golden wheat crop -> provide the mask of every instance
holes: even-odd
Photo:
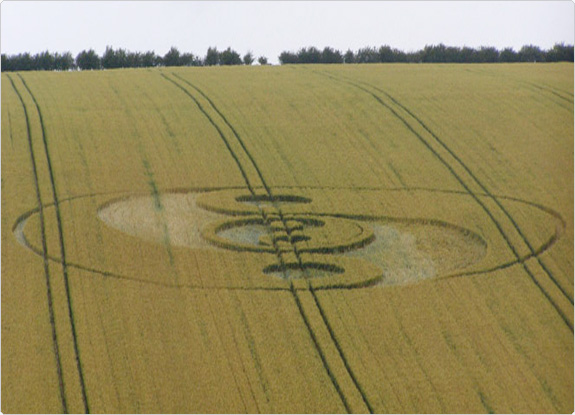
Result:
[[[292,67],[180,68],[57,73],[2,73],[2,411],[43,413],[316,412],[573,412],[573,64],[499,65],[300,65]]]

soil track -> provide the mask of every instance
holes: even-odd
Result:
[[[46,285],[47,300],[54,353],[56,362],[56,367],[59,383],[60,399],[63,412],[67,413],[68,409],[63,379],[61,356],[56,327],[53,300],[52,287],[47,252],[46,239],[44,222],[44,210],[38,182],[38,168],[36,162],[32,141],[29,115],[24,101],[11,76],[7,75],[11,85],[17,95],[22,107],[25,116],[26,124],[27,139],[33,174],[38,208],[38,213],[40,217],[41,231],[41,244],[42,248],[39,254],[43,257],[44,274]],[[20,242],[26,239],[18,238]],[[21,229],[23,232],[23,224]]]
[[[62,221],[59,206],[59,201],[49,149],[45,125],[40,107],[34,95],[23,77],[17,74],[24,88],[32,99],[39,119],[43,149],[50,183],[52,199],[55,209],[58,228],[60,255],[59,262],[62,266],[63,281],[65,292],[68,322],[71,330],[73,350],[84,413],[90,412],[79,349],[70,289],[66,252],[62,227]],[[14,84],[13,79],[9,77],[10,82],[19,98],[25,113],[28,140],[31,157],[39,211],[41,218],[42,250],[47,288],[48,304],[59,380],[61,400],[63,412],[67,413],[69,409],[68,399],[66,392],[61,354],[61,348],[58,339],[54,309],[54,297],[48,263],[45,222],[40,192],[38,182],[38,174],[39,170],[37,166],[30,126],[30,121],[27,108],[20,91]]]
[[[323,350],[303,308],[301,299],[294,285],[290,279],[290,290],[305,325],[315,346],[317,352],[329,377],[347,412],[357,412],[357,408],[351,408],[342,389],[329,364]],[[264,187],[270,201],[274,201],[274,196],[270,188],[267,184],[257,164],[237,132],[206,94],[190,82],[172,74],[181,82],[192,88],[202,96],[230,130],[256,172],[259,179],[259,184]],[[308,288],[322,316],[323,321],[342,360],[350,378],[360,394],[364,404],[370,413],[374,412],[362,388],[359,384],[355,375],[347,363],[343,350],[333,335],[333,331],[321,307],[313,287],[308,281]],[[252,184],[237,155],[232,149],[228,140],[215,122],[188,89],[164,74],[161,74],[165,79],[172,83],[194,100],[198,107],[218,132],[242,173],[247,186],[253,196],[257,197]],[[279,242],[273,239],[274,246],[278,260],[278,264],[286,279],[289,268],[286,264]],[[300,254],[296,246],[292,244],[293,252],[303,274],[309,277],[309,269],[303,262]],[[286,233],[290,234],[280,206],[275,206],[271,213],[277,213]],[[269,225],[273,222],[272,215],[262,208],[259,208],[263,221]]]

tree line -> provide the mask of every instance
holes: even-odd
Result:
[[[320,63],[324,64],[339,63],[477,63],[532,62],[557,62],[561,61],[574,62],[574,45],[555,44],[550,50],[545,50],[533,45],[525,45],[518,52],[509,47],[500,51],[494,47],[481,47],[476,49],[468,47],[453,47],[442,44],[425,46],[424,49],[413,52],[405,52],[386,45],[378,48],[372,47],[362,48],[356,51],[348,50],[344,53],[331,47],[326,47],[322,50],[315,47],[302,48],[296,52],[283,51],[279,56],[280,64],[311,64]]]
[[[388,46],[360,48],[356,51],[348,50],[344,53],[331,47],[326,47],[322,50],[315,47],[304,47],[295,52],[284,51],[279,56],[279,63],[284,64],[379,63],[466,63],[547,62],[574,61],[574,46],[560,43],[547,50],[531,45],[525,45],[518,52],[509,47],[502,50],[491,47],[482,47],[478,48],[445,46],[444,44],[426,46],[421,50],[413,52],[405,52]],[[87,70],[168,66],[252,65],[257,58],[249,51],[243,56],[229,47],[221,52],[214,47],[208,48],[206,55],[202,57],[189,53],[181,53],[176,47],[172,47],[163,57],[152,51],[144,52],[131,52],[121,48],[107,47],[104,53],[101,57],[92,49],[82,51],[74,58],[70,52],[60,53],[43,52],[33,55],[26,53],[11,55],[1,54],[1,71],[53,70],[61,71],[74,70]],[[261,56],[256,60],[263,66],[269,62],[266,57]]]
[[[219,52],[215,47],[209,47],[205,57],[200,57],[190,53],[181,53],[176,47],[172,47],[163,57],[152,51],[144,52],[132,52],[121,48],[115,49],[111,47],[107,47],[103,55],[99,56],[93,49],[83,50],[74,58],[70,52],[60,53],[52,53],[47,51],[33,55],[26,53],[11,55],[1,54],[1,71],[54,70],[58,71],[77,70],[90,70],[124,68],[134,68],[168,66],[202,66],[225,65],[252,65],[256,59],[252,53],[248,52],[242,56],[237,52],[229,48]],[[257,60],[261,65],[265,65],[269,62],[266,57],[261,56]]]

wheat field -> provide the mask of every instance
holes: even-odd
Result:
[[[388,64],[136,69],[74,72],[2,73],[2,412],[55,413],[386,413],[573,413],[573,378],[573,64],[421,65]]]

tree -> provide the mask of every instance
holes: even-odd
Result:
[[[180,54],[179,50],[175,47],[171,47],[171,49],[164,55],[163,60],[163,64],[166,66],[181,66],[180,58]]]
[[[85,51],[85,50],[79,53],[76,58],[76,64],[79,69],[84,70],[92,70],[101,68],[101,62],[100,58],[94,50],[90,49],[91,50]]]
[[[375,48],[366,47],[364,48],[359,49],[356,55],[356,62],[359,63],[375,63],[379,62],[379,54]]]
[[[559,61],[574,62],[574,46],[568,46],[563,43],[559,44],[555,44],[551,50],[547,51],[545,59],[548,62],[561,62]]]
[[[379,57],[379,62],[385,63],[386,62],[394,62],[394,57],[395,59],[394,52],[390,46],[381,46],[378,51]]]
[[[12,69],[11,61],[6,54],[1,54],[1,68],[2,72],[6,71],[10,71],[14,69]]]
[[[106,69],[109,68],[114,68],[116,63],[115,54],[114,50],[109,46],[107,46],[105,51],[101,59],[101,63],[102,67]]]
[[[480,47],[478,51],[477,52],[477,56],[478,62],[483,63],[494,63],[499,61],[499,52],[496,48],[492,47]]]
[[[463,48],[459,49],[458,55],[457,62],[464,63],[472,63],[477,61],[476,50],[472,48],[465,46]]]
[[[321,54],[321,63],[331,64],[334,63],[343,63],[343,57],[340,51],[334,49],[330,47],[325,47]]]
[[[344,63],[356,63],[356,58],[353,51],[350,49],[348,49],[344,55]]]
[[[134,67],[138,62],[129,62],[129,60],[138,60],[136,54],[130,53],[123,49],[114,50],[112,47],[108,46],[105,51],[101,59],[101,66],[106,69],[122,68],[129,67]],[[131,55],[130,57],[127,55]]]
[[[183,53],[180,58],[180,62],[181,66],[202,66],[202,60],[197,56],[191,53]]]
[[[280,54],[278,58],[281,64],[293,64],[300,63],[298,59],[298,56],[294,53],[285,51]]]
[[[421,63],[423,60],[423,53],[420,49],[419,51],[410,52],[405,54],[405,56],[406,62],[411,63]]]
[[[157,66],[161,63],[162,59],[162,58],[158,56],[153,51],[149,51],[142,54],[141,57],[142,66],[145,67],[153,67]]]
[[[135,68],[143,67],[143,61],[142,57],[143,55],[139,52],[126,52],[124,61],[125,65],[125,66],[122,67]]]
[[[458,47],[445,47],[443,54],[444,54],[444,62],[462,63],[467,62],[462,54],[462,50]],[[473,60],[474,55],[473,50],[471,50],[472,52],[469,57]]]
[[[423,62],[430,63],[442,63],[447,62],[447,48],[443,43],[438,45],[426,45],[423,50],[423,54],[422,58]]]
[[[574,46],[558,43],[547,51],[533,45],[525,45],[517,53],[511,48],[506,48],[500,51],[493,47],[482,47],[478,48],[445,46],[444,44],[426,45],[424,49],[407,53],[386,45],[377,48],[367,47],[360,49],[355,53],[348,49],[343,56],[340,51],[327,46],[321,51],[314,47],[302,47],[297,53],[285,51],[279,55],[280,64],[347,63],[403,62],[408,63],[435,62],[463,63],[528,62],[574,62]],[[182,54],[174,46],[162,58],[152,51],[144,52],[130,52],[120,48],[116,50],[108,45],[101,59],[93,49],[81,51],[74,60],[70,52],[60,53],[43,52],[33,55],[26,53],[11,55],[2,54],[1,71],[17,71],[48,70],[65,71],[76,68],[83,70],[132,67],[151,67],[160,65],[173,66],[232,65],[252,65],[256,58],[250,50],[242,57],[230,47],[220,53],[215,47],[209,47],[204,59],[191,53]],[[260,65],[268,65],[268,59],[261,55],[257,60]]]
[[[221,52],[219,57],[220,63],[220,65],[240,65],[242,64],[242,60],[239,54],[235,51],[230,48],[232,47],[228,47],[227,49]]]
[[[543,51],[539,47],[532,45],[524,45],[520,50],[518,54],[520,62],[543,62],[545,57]]]
[[[516,62],[519,60],[518,55],[512,48],[508,47],[499,52],[499,62],[506,62],[504,63]]]
[[[246,65],[252,65],[255,59],[252,53],[253,52],[248,52],[244,55],[243,59],[243,63]]]
[[[29,54],[31,53],[26,52],[26,53],[16,55],[14,58],[15,68],[14,70],[21,71],[27,71],[34,70],[35,68],[35,63],[33,57]]]
[[[393,55],[393,62],[400,62],[404,63],[408,61],[408,58],[406,53],[402,51],[397,49],[393,49],[392,51]]]
[[[54,55],[54,69],[60,71],[67,71],[74,68],[74,60],[70,52],[66,52],[62,54],[56,53]]]
[[[322,59],[322,55],[319,49],[315,47],[310,47],[306,48],[302,48],[297,52],[298,63],[307,64],[305,63],[314,64],[321,63]]]
[[[204,64],[207,66],[212,66],[221,64],[220,63],[220,55],[216,47],[209,47],[206,56],[204,60]]]
[[[34,66],[33,64],[34,69],[39,70],[50,70],[50,71],[55,69],[55,60],[53,55],[49,51],[45,51],[34,56],[33,61],[34,59]]]

